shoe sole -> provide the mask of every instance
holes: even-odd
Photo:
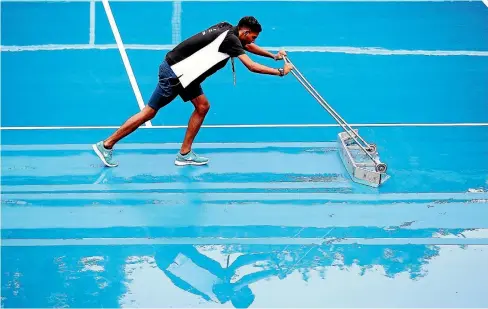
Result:
[[[206,162],[202,162],[198,163],[200,162],[189,161],[183,162],[176,160],[174,161],[175,165],[179,166],[194,165],[199,166],[204,165],[208,163],[208,161]]]
[[[96,146],[96,144],[92,145],[92,147],[93,149],[97,155],[101,160],[107,167],[115,167],[118,165],[112,165],[106,162],[106,161],[102,154],[98,149]]]

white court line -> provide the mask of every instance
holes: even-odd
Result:
[[[330,53],[360,54],[373,55],[408,55],[431,56],[477,56],[488,57],[488,51],[464,50],[406,50],[404,49],[398,50],[370,47],[333,46],[263,46],[263,48],[272,51],[277,51],[284,49],[289,52],[307,52]],[[6,46],[1,46],[1,52],[45,51],[74,50],[109,50],[118,48],[117,44],[100,44],[96,45],[84,44],[47,44],[43,45],[34,45],[18,46],[14,45]],[[167,51],[174,48],[174,44],[127,44],[123,46],[125,50],[144,50]]]
[[[178,44],[182,41],[181,36],[181,1],[179,0],[173,2],[172,24],[172,44]]]
[[[367,3],[383,2],[387,3],[391,2],[392,3],[401,2],[414,3],[418,2],[422,3],[437,2],[476,2],[487,1],[485,0],[179,0],[182,2],[336,2],[340,3],[342,2],[349,3],[347,2],[354,3],[356,2]],[[2,0],[2,2],[62,2],[66,3],[75,2],[88,2],[92,0]],[[146,2],[172,2],[175,0],[112,0],[112,2],[139,2],[137,3]],[[100,2],[104,0],[95,0],[95,2]]]
[[[90,191],[98,192],[103,190],[112,192],[117,191],[135,191],[170,190],[189,190],[188,183],[174,182],[169,183],[149,183],[145,184],[139,183],[117,184],[84,184],[62,185],[53,184],[41,185],[2,185],[2,194],[11,193],[34,192],[38,193],[63,191],[67,192]],[[252,183],[248,182],[242,183],[237,183],[227,182],[217,183],[213,182],[209,183],[198,183],[198,190],[233,189],[255,190],[258,189],[323,189],[350,189],[352,186],[348,179],[343,181],[331,182],[324,183],[320,182],[274,182]]]
[[[95,13],[95,0],[91,0],[90,3],[90,19],[89,38],[89,45],[94,46],[95,44],[95,22],[96,18]]]
[[[361,124],[348,124],[352,127],[477,127],[488,126],[488,123],[365,123]],[[339,124],[238,124],[234,125],[202,125],[202,128],[316,128],[339,127]],[[0,127],[0,131],[29,130],[79,130],[84,129],[88,130],[109,129],[118,129],[120,126],[17,126],[11,127]],[[156,125],[149,127],[139,127],[142,129],[186,129],[188,125],[176,125],[160,126]]]
[[[102,1],[111,28],[114,36],[126,70],[139,106],[141,111],[144,107],[144,103],[133,72],[127,55],[119,32],[113,15],[109,4],[107,0]],[[147,127],[151,127],[152,123],[149,121],[145,123]]]
[[[477,200],[484,200],[483,207],[488,201],[488,192],[475,192],[471,191],[463,192],[440,192],[427,192],[367,193],[344,193],[330,192],[326,193],[318,192],[307,193],[300,192],[256,193],[216,192],[194,193],[182,193],[178,192],[166,193],[151,192],[147,193],[143,196],[135,195],[131,193],[115,192],[109,195],[105,193],[95,192],[81,193],[77,192],[73,193],[56,192],[52,193],[2,193],[2,197],[3,201],[14,200],[20,200],[27,201],[34,200],[38,201],[43,200],[61,200],[65,201],[70,200],[92,199],[107,200],[111,201],[115,199],[120,200],[125,200],[121,203],[126,203],[128,209],[132,207],[124,201],[161,199],[162,197],[167,201],[180,201],[198,195],[199,202],[205,202],[214,203],[218,201],[247,201],[251,200],[260,201],[279,201],[302,200],[315,200],[333,202],[342,202],[345,200],[350,203],[371,201],[376,202],[385,202],[387,207],[391,207],[390,201],[410,203],[417,202],[447,201],[448,203],[463,202]],[[92,205],[90,207],[83,205],[64,208],[68,213],[73,214],[69,210],[79,209],[81,211],[87,211],[98,208],[100,205]],[[16,206],[2,205],[6,208],[21,212],[37,208],[37,206],[32,206],[20,208]],[[39,209],[47,211],[51,209],[43,206]],[[293,204],[285,207],[294,208]],[[58,206],[53,206],[52,211]],[[59,212],[63,209],[58,208]]]
[[[482,0],[484,4],[488,7],[488,0]]]
[[[254,149],[287,148],[297,148],[301,149],[308,148],[322,148],[337,149],[337,142],[270,142],[266,143],[262,142],[240,142],[200,143],[198,142],[193,144],[196,148],[215,149]],[[14,144],[10,145],[1,145],[1,151],[34,151],[57,150],[61,149],[66,151],[71,150],[85,150],[90,148],[92,144],[25,144],[17,145]],[[124,150],[162,150],[164,149],[179,150],[181,146],[181,143],[169,143],[126,143],[118,145],[117,149]]]

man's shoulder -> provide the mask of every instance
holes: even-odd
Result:
[[[231,25],[230,25],[229,29],[219,49],[220,52],[224,52],[232,57],[237,57],[243,54],[245,54],[245,50],[238,36],[237,29],[237,28]]]
[[[201,32],[202,34],[216,32],[220,33],[224,32],[228,30],[232,30],[234,26],[228,22],[224,21],[223,21],[216,24],[212,25]]]
[[[218,27],[224,29],[230,29],[234,27],[230,22],[224,21],[222,21],[213,26]]]
[[[238,37],[236,27],[230,23],[226,21],[222,21],[208,28],[201,32],[202,35],[210,34],[211,37],[215,39],[217,37],[225,33],[226,33],[223,44],[226,45],[230,45],[228,44],[234,45],[243,46],[242,45]]]

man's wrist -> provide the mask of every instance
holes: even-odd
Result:
[[[285,69],[281,68],[276,69],[278,70],[279,76],[282,76],[280,77],[284,76],[284,70]]]

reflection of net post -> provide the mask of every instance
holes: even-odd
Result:
[[[173,1],[173,5],[172,24],[172,44],[176,45],[180,43],[181,41],[181,1],[177,0],[179,1]]]

